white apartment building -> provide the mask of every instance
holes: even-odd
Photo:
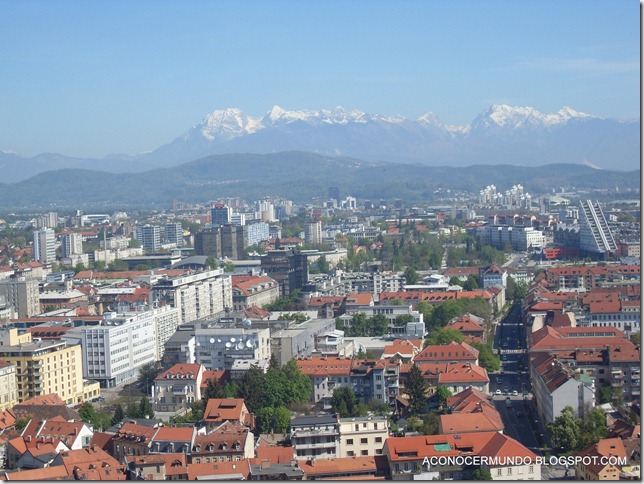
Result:
[[[225,274],[223,269],[215,269],[171,278],[166,277],[159,280],[152,286],[152,298],[153,304],[164,303],[179,309],[182,323],[208,318],[216,317],[224,315],[227,309],[233,308],[231,277]]]
[[[339,418],[340,432],[339,457],[352,457],[382,455],[385,441],[389,433],[389,423],[386,416],[373,416],[369,417]]]
[[[195,332],[196,346],[196,363],[201,364],[208,370],[230,370],[236,360],[269,360],[271,356],[270,335],[270,329],[246,328],[196,328]]]
[[[55,242],[55,233],[53,229],[48,228],[44,228],[38,231],[34,231],[33,236],[33,256],[35,261],[38,261],[46,265],[50,265],[56,261]]]
[[[305,228],[305,242],[307,243],[318,244],[322,243],[322,221],[312,222],[306,223]]]
[[[153,309],[149,311],[152,315],[155,327],[156,341],[156,359],[157,361],[162,359],[165,349],[165,345],[175,332],[180,324],[180,309],[169,306],[161,306],[163,307]]]
[[[66,234],[61,237],[61,241],[62,257],[65,258],[71,257],[73,255],[78,255],[83,253],[82,244],[82,235],[74,233],[69,233],[71,234]]]

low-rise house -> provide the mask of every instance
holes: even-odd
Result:
[[[492,431],[503,432],[504,428],[504,423],[499,413],[491,402],[489,396],[482,392],[473,388],[469,388],[459,393],[447,398],[446,405],[449,413],[440,415],[439,426],[439,434],[455,434],[471,432]]]
[[[165,454],[142,456],[126,456],[125,460],[128,476],[128,480],[187,480],[188,476],[186,455],[182,453],[170,453]]]
[[[197,433],[197,426],[181,427],[169,427],[161,426],[157,431],[152,438],[150,444],[150,454],[170,454],[174,455],[177,453],[190,454],[191,448]]]
[[[92,428],[86,424],[80,421],[68,421],[61,417],[54,417],[54,418],[42,421],[33,418],[24,429],[22,435],[23,438],[30,437],[35,440],[39,438],[59,440],[65,444],[69,450],[75,450],[89,446],[94,432]]]
[[[626,450],[620,438],[611,438],[609,439],[602,439],[577,454],[579,456],[589,457],[584,464],[583,459],[575,464],[575,470],[577,479],[586,480],[620,480],[621,466],[612,459],[607,458],[610,456],[628,462]],[[637,478],[639,479],[639,468],[638,466]]]
[[[484,342],[485,320],[469,313],[466,314],[449,321],[445,327],[447,329],[451,329],[459,331],[470,341],[480,342]]]
[[[427,345],[420,353],[416,355],[413,361],[418,364],[423,363],[431,363],[435,364],[444,363],[468,363],[478,365],[479,350],[464,342],[458,343],[454,341],[447,345]]]
[[[232,275],[232,288],[233,310],[239,311],[252,306],[262,307],[275,301],[280,295],[280,291],[279,286],[276,281],[267,276],[250,276]]]
[[[511,437],[497,432],[476,432],[459,434],[400,437],[389,437],[385,444],[384,453],[388,461],[391,478],[395,480],[437,479],[442,480],[452,479],[463,480],[471,479],[473,471],[477,469],[476,465],[465,466],[449,459],[462,458],[486,457],[488,464],[478,468],[490,471],[492,480],[541,480],[541,467],[536,462],[536,454]],[[440,461],[436,458],[445,458]]]
[[[336,458],[316,459],[298,460],[297,465],[304,473],[307,480],[363,480],[384,479],[388,472],[387,458],[383,456],[365,456],[363,457],[354,457]]]
[[[162,412],[174,412],[187,409],[191,403],[201,400],[201,387],[203,380],[204,366],[199,364],[182,364],[180,363],[173,366],[159,375],[154,380],[153,392],[154,410]]]
[[[50,465],[59,452],[68,450],[67,446],[58,439],[33,438],[30,436],[25,437],[19,437],[8,442],[6,450],[6,468],[11,469],[30,469],[43,468]]]
[[[227,421],[240,423],[250,428],[254,428],[254,417],[248,410],[243,399],[231,398],[216,399],[211,397],[208,401],[203,418],[209,429],[213,429],[217,427],[222,423]]]
[[[62,466],[66,469],[68,476],[72,476],[76,480],[126,480],[125,467],[119,464],[117,460],[103,450],[97,447],[88,447],[83,449],[66,451],[60,452],[52,462],[50,466]]]
[[[125,422],[112,438],[112,454],[118,461],[122,461],[126,455],[149,455],[152,440],[158,430],[158,426],[152,426],[142,425],[132,422]]]
[[[197,435],[192,446],[191,458],[193,463],[225,462],[238,461],[255,457],[254,436],[249,428],[238,422],[234,422],[226,421],[211,432],[205,435]]]
[[[209,463],[188,463],[188,480],[212,480],[216,481],[229,480],[248,480],[250,476],[250,465],[248,460],[225,462]]]
[[[422,362],[418,366],[424,378],[428,383],[429,396],[435,393],[438,386],[445,386],[453,393],[459,393],[471,387],[485,393],[489,393],[489,377],[485,369],[475,364],[466,363],[442,363],[438,364]]]
[[[422,349],[422,340],[418,339],[396,339],[389,345],[385,347],[381,359],[395,359],[406,363],[410,363]]]

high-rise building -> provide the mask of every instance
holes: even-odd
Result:
[[[81,254],[83,253],[82,244],[82,235],[75,233],[69,233],[71,234],[66,234],[61,237],[62,247],[62,258],[68,258],[74,255]]]
[[[604,259],[617,252],[617,246],[609,227],[607,221],[598,201],[585,200],[581,202],[580,219],[579,218],[580,229],[579,233],[580,239],[580,247],[581,255],[589,254]]]
[[[289,296],[294,290],[302,288],[308,281],[308,266],[307,255],[297,252],[292,249],[269,250],[266,255],[261,258],[261,267],[263,271],[280,285],[280,296]]]
[[[159,250],[161,246],[160,237],[160,227],[147,224],[144,226],[135,226],[135,237],[140,243],[142,248],[147,252],[154,252]]]
[[[213,226],[221,226],[226,225],[231,223],[232,213],[232,209],[226,205],[220,204],[216,204],[211,210],[211,222]]]
[[[176,245],[176,247],[183,247],[183,229],[181,223],[168,223],[165,228],[166,232],[166,238],[168,242]]]
[[[217,258],[222,258],[222,253],[220,227],[209,229],[207,229],[194,235],[194,239],[195,253],[198,255],[213,256]]]
[[[245,243],[246,243],[245,247],[255,245],[265,241],[269,240],[270,234],[270,229],[268,223],[256,221],[245,226],[246,238]]]
[[[49,212],[49,213],[41,215],[36,218],[36,226],[39,228],[50,228],[55,229],[58,224],[58,216],[57,212]]]
[[[43,228],[42,230],[34,231],[33,236],[34,252],[33,250],[34,259],[46,265],[50,265],[55,262],[56,258],[55,247],[55,233],[53,229],[49,228]]]
[[[39,289],[39,283],[37,279],[13,278],[0,281],[0,295],[4,296],[6,303],[14,309],[19,318],[27,318],[40,314]]]
[[[305,225],[305,242],[313,244],[322,244],[322,224],[321,220],[316,222],[310,222]]]

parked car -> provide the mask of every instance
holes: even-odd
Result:
[[[495,392],[496,395],[501,395],[502,393],[500,389],[497,389]]]

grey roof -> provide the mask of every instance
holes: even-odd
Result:
[[[184,259],[171,265],[171,269],[177,269],[181,268],[185,266],[197,265],[204,266],[206,265],[207,256],[195,255],[196,256],[191,256]]]
[[[271,464],[270,466],[262,468],[262,465],[250,465],[251,476],[279,476],[283,475],[288,478],[297,477],[301,477],[304,475],[304,471],[296,465],[295,465],[285,463],[281,464]]]
[[[318,416],[313,416],[295,417],[291,419],[291,427],[309,426],[318,425],[323,425],[336,424],[339,422],[335,416],[327,415],[316,415]]]

